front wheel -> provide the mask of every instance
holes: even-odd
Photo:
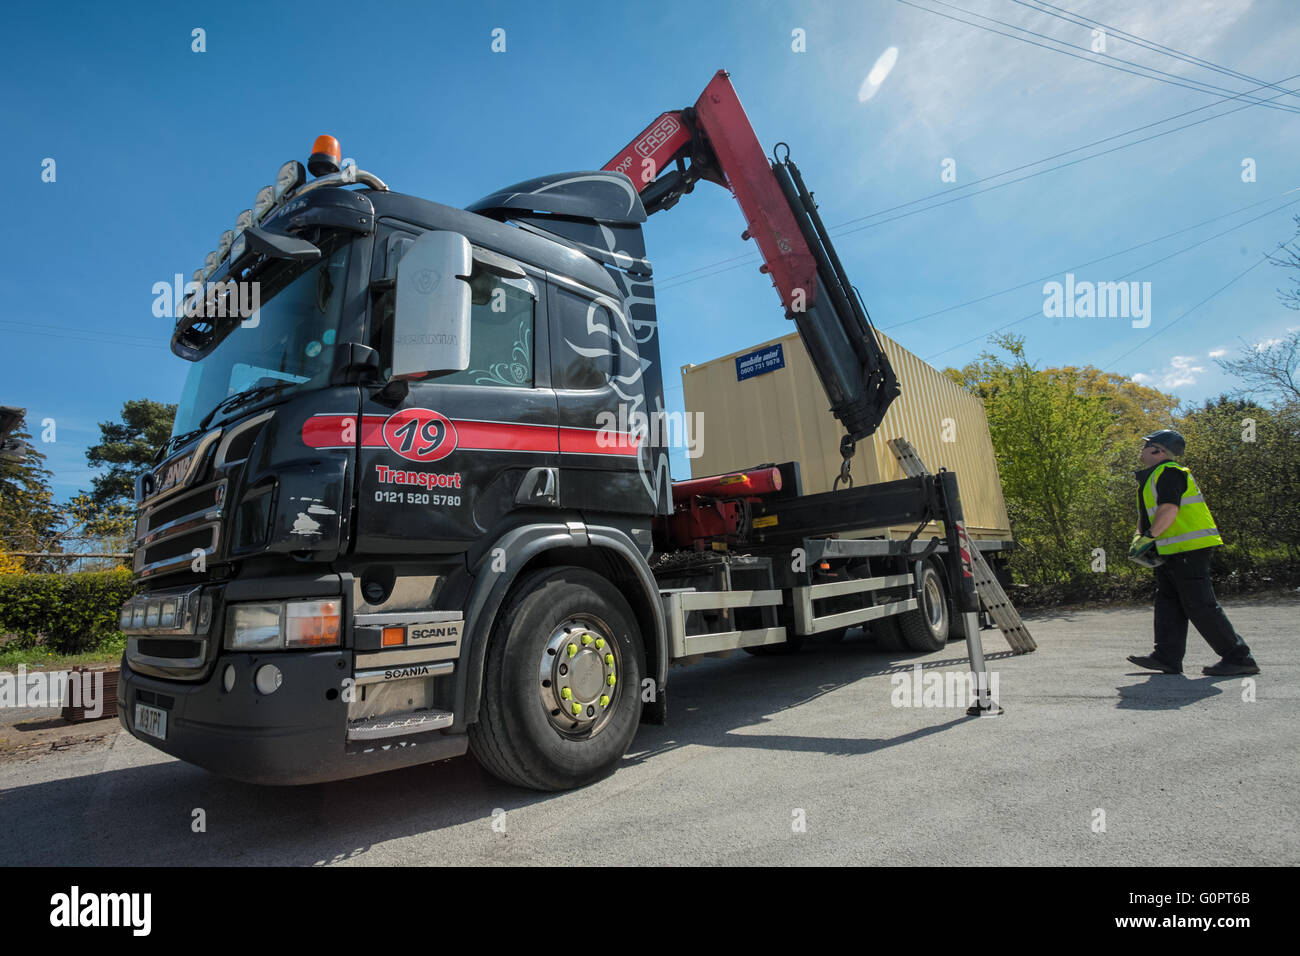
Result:
[[[540,569],[517,583],[498,615],[485,661],[485,681],[478,722],[469,726],[470,744],[477,759],[489,772],[508,783],[539,790],[562,790],[583,786],[611,772],[630,746],[640,721],[643,645],[637,622],[626,600],[607,580],[590,571],[572,566]]]

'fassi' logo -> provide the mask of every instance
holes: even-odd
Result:
[[[382,431],[384,440],[389,448],[406,459],[422,462],[431,462],[447,457],[457,446],[457,434],[453,423],[436,411],[420,408],[411,408],[396,412],[385,421]]]

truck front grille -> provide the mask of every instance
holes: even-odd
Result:
[[[136,576],[141,579],[188,568],[196,558],[195,551],[202,551],[205,560],[215,555],[219,546],[221,523],[225,505],[227,481],[221,480],[200,487],[159,504],[142,510],[138,521],[134,568]]]

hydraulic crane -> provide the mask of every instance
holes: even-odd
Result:
[[[740,205],[748,226],[741,238],[755,240],[765,263],[759,269],[771,277],[789,319],[794,321],[831,404],[831,411],[844,426],[842,478],[846,479],[856,440],[872,435],[899,391],[896,376],[875,335],[870,319],[836,252],[813,199],[785,144],[778,144],[771,160],[765,155],[725,70],[719,70],[693,106],[662,113],[602,168],[626,174],[637,184],[647,215],[674,206],[701,178],[730,189]]]

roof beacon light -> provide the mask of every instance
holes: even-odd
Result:
[[[274,191],[275,198],[277,202],[296,189],[305,182],[306,175],[303,165],[294,159],[282,165],[277,174]]]
[[[247,209],[238,214],[235,226],[236,231],[241,231],[255,224],[254,223],[253,210]]]
[[[320,135],[315,141],[307,166],[312,175],[317,177],[340,171],[341,163],[341,146],[335,137],[327,135]]]
[[[233,230],[226,230],[221,234],[218,245],[217,251],[218,257],[224,259],[231,246],[235,235]]]

